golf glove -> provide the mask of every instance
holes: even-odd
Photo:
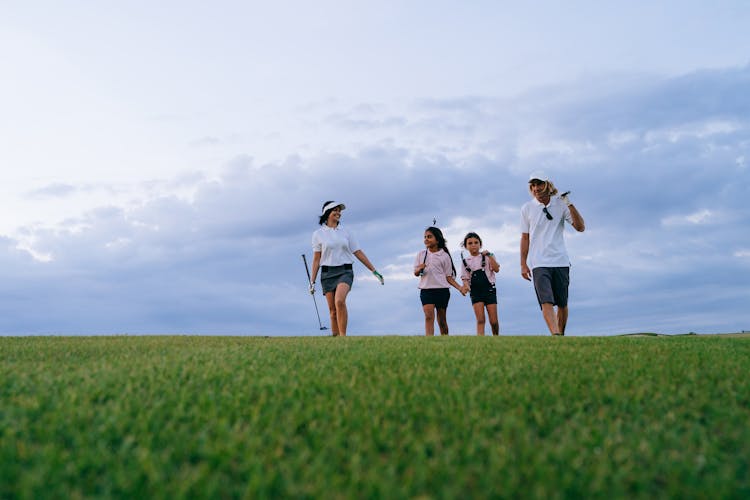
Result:
[[[309,289],[310,294],[313,295],[314,295],[315,291],[315,282],[310,282]]]
[[[384,285],[384,279],[382,275],[376,270],[375,271],[374,269],[373,274],[379,281],[381,285]]]
[[[572,203],[569,199],[569,197],[570,191],[563,193],[560,197],[565,204],[569,207]]]

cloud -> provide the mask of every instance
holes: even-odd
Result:
[[[651,330],[666,332],[747,330],[746,298],[748,235],[738,229],[750,225],[743,180],[750,141],[746,68],[702,72],[666,80],[642,79],[609,92],[587,87],[529,94],[513,100],[482,98],[419,101],[406,106],[362,104],[320,123],[337,131],[345,148],[302,155],[292,150],[284,161],[260,163],[245,153],[232,158],[212,176],[197,172],[140,186],[139,195],[125,204],[107,204],[53,226],[28,226],[0,242],[1,283],[0,333],[160,333],[319,334],[300,254],[310,255],[310,240],[323,200],[340,199],[348,205],[343,221],[355,232],[369,258],[387,277],[383,288],[358,264],[350,304],[352,334],[421,334],[423,321],[411,265],[422,244],[422,230],[436,218],[445,231],[456,260],[462,235],[474,229],[500,258],[500,319],[503,333],[539,333],[545,330],[532,288],[519,276],[519,207],[527,200],[526,177],[529,171],[544,168],[561,188],[573,190],[571,197],[586,219],[586,233],[566,233],[572,268],[570,333],[605,334]],[[468,301],[453,294],[448,318],[453,333],[473,333],[473,314]],[[74,192],[82,187],[71,184],[49,189],[49,193]],[[362,126],[347,133],[345,126],[359,120]],[[324,300],[317,301],[327,323]]]
[[[694,138],[701,139],[708,138],[713,136],[729,134],[741,130],[741,125],[729,121],[715,120],[705,120],[698,122],[684,124],[679,126],[649,131],[644,138],[647,143],[670,142],[678,142],[684,139],[689,139]]]
[[[78,192],[80,188],[69,184],[59,183],[54,183],[32,191],[28,193],[28,196],[32,198],[63,198],[69,196]]]
[[[707,224],[718,217],[717,213],[708,209],[704,209],[694,213],[682,216],[673,215],[662,219],[662,225],[666,226],[697,225]]]
[[[196,139],[189,142],[189,145],[193,147],[200,147],[213,146],[218,145],[222,143],[221,139],[211,136],[207,136]]]

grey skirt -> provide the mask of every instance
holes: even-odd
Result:
[[[336,288],[339,283],[347,283],[351,289],[353,282],[353,271],[351,263],[346,265],[334,266],[322,266],[321,273],[321,282],[324,294],[335,291]]]

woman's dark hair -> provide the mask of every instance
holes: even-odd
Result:
[[[474,232],[469,232],[465,236],[461,245],[464,248],[466,248],[466,243],[469,238],[475,238],[479,241],[480,245],[481,248],[482,244],[482,241],[478,234]]]
[[[451,261],[452,273],[455,278],[457,272],[453,263],[452,257],[446,245],[446,240],[442,232],[439,228],[432,226],[425,228],[425,231],[429,231],[436,239],[438,244],[438,249],[442,249],[448,254]]]
[[[332,207],[321,215],[319,219],[319,225],[322,225],[326,223],[328,218],[335,207]],[[326,205],[333,202],[335,200],[329,200],[325,202],[324,202],[321,209],[325,208]]]

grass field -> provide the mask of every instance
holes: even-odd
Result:
[[[749,498],[750,489],[750,338],[716,336],[573,338],[525,337],[435,337],[273,338],[241,337],[48,337],[0,338],[0,498],[156,497],[482,498],[489,497],[660,497]]]

